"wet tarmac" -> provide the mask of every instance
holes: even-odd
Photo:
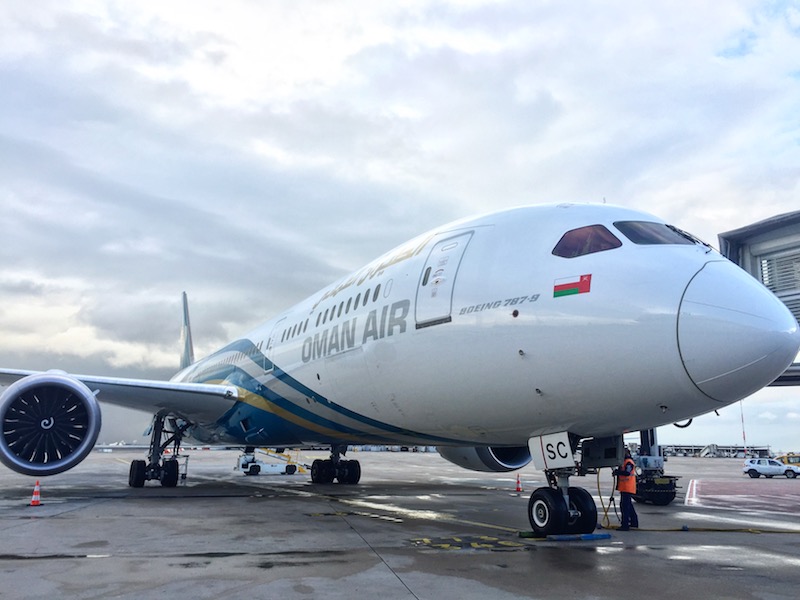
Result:
[[[613,505],[605,515],[611,493],[611,471],[571,481],[593,493],[607,538],[589,541],[533,540],[518,535],[530,529],[526,514],[529,492],[544,484],[543,474],[530,467],[520,471],[523,493],[516,492],[516,475],[467,472],[429,453],[349,453],[361,461],[363,476],[359,486],[312,485],[307,474],[246,476],[234,469],[237,452],[189,451],[188,479],[172,490],[151,482],[143,489],[127,488],[128,464],[143,452],[118,451],[94,453],[76,469],[41,481],[41,506],[29,507],[35,479],[0,470],[0,598],[140,598],[178,596],[196,599],[281,598],[480,599],[543,598],[669,598],[794,599],[800,596],[800,479],[750,479],[741,472],[742,460],[672,458],[667,473],[681,476],[678,498],[669,506],[637,505],[641,530],[620,533]],[[301,453],[295,457],[305,464],[325,453]]]

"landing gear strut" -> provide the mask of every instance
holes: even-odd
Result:
[[[560,534],[581,534],[594,532],[597,524],[597,509],[593,497],[583,488],[569,486],[569,477],[574,473],[574,469],[564,469],[545,470],[550,486],[536,489],[531,495],[528,506],[528,516],[535,535],[542,537]]]
[[[159,413],[154,416],[153,423],[151,427],[151,439],[148,460],[134,460],[131,464],[129,474],[129,487],[143,488],[146,480],[159,480],[164,487],[175,487],[180,477],[178,459],[181,441],[185,432],[191,424],[172,418],[168,419],[166,414]],[[163,459],[166,449],[173,444],[172,457],[167,459]],[[166,436],[166,440],[162,441]]]
[[[314,460],[311,467],[311,477],[312,483],[319,484],[327,484],[332,483],[335,479],[342,484],[356,484],[360,481],[361,471],[359,460],[345,460],[340,457],[346,454],[347,446],[340,446],[336,445],[331,448],[331,458],[326,460],[318,459]]]
[[[597,509],[594,499],[584,488],[569,486],[569,478],[574,475],[582,476],[601,468],[618,465],[622,462],[623,450],[623,435],[614,435],[606,437],[588,438],[565,431],[531,438],[528,444],[534,466],[545,473],[549,485],[535,490],[531,496],[528,507],[528,516],[535,535],[541,537],[562,534],[591,534],[597,526]]]

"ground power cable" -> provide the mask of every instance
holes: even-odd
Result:
[[[608,507],[604,502],[600,484],[600,474],[603,469],[598,469],[597,474],[597,488],[598,496],[600,499],[603,510],[603,518],[601,524],[602,527],[606,529],[612,529],[609,516],[609,511],[613,505],[614,509],[614,513],[619,523],[621,523],[620,517],[617,511],[617,507],[614,492],[616,488],[616,476],[614,479],[615,485],[613,485],[611,495],[609,499]]]

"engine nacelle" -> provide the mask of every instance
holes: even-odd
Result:
[[[53,475],[70,469],[82,461],[92,449],[98,437],[101,425],[101,414],[99,404],[94,395],[84,383],[62,372],[51,371],[24,377],[11,385],[0,396],[0,461],[12,470],[26,475],[39,476]]]
[[[522,468],[531,461],[531,455],[528,446],[522,447],[436,447],[439,454],[448,461],[464,468],[476,471],[495,472],[506,472]]]

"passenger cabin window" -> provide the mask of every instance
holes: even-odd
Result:
[[[643,245],[687,244],[692,245],[696,242],[691,236],[671,226],[661,223],[638,221],[620,221],[613,224],[618,229],[631,241],[636,244]]]
[[[554,255],[566,258],[572,258],[616,248],[622,245],[621,241],[602,225],[597,224],[572,230],[565,233],[552,251]]]

